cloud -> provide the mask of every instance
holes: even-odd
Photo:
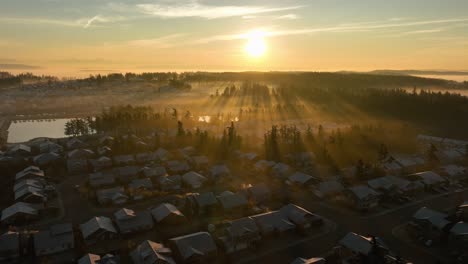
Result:
[[[388,21],[380,22],[366,22],[350,24],[344,24],[336,26],[322,27],[312,28],[275,30],[263,29],[256,29],[256,31],[262,32],[263,37],[273,37],[295,35],[302,35],[318,33],[324,33],[328,32],[332,33],[347,32],[360,32],[373,31],[383,29],[396,29],[442,24],[458,23],[468,21],[468,18],[458,18],[454,19],[428,20],[396,23],[389,23]],[[249,35],[248,33],[236,33],[232,34],[227,34],[217,35],[197,40],[195,43],[202,44],[217,41],[225,41],[232,40],[247,39]],[[443,31],[445,29],[439,28],[435,29],[425,29],[402,32],[407,35],[416,34],[434,33]]]
[[[183,37],[187,35],[186,34],[178,33],[180,34],[175,34],[149,39],[144,39],[132,40],[128,42],[129,45],[141,47],[163,48],[167,48],[175,46],[180,44],[179,40]]]
[[[285,14],[287,15],[282,15],[275,18],[275,19],[282,20],[296,20],[300,18],[298,15],[294,14]]]
[[[231,5],[219,6],[209,5],[200,3],[197,1],[193,0],[187,2],[175,4],[160,3],[154,4],[138,4],[137,7],[145,14],[163,18],[174,18],[195,17],[209,19],[215,19],[233,17],[239,17],[252,16],[258,14],[275,12],[298,9],[303,6],[276,7],[256,6],[235,6]]]
[[[42,67],[31,65],[21,64],[5,63],[4,64],[0,64],[0,69],[15,70],[26,70],[39,69]]]
[[[89,28],[96,25],[98,23],[110,23],[115,22],[122,21],[126,19],[125,17],[106,17],[101,15],[97,15],[90,18],[89,17],[81,18],[73,20],[72,19],[68,20],[53,19],[45,18],[36,18],[14,17],[0,17],[0,22],[10,24],[38,25],[52,25],[70,27],[76,27]]]

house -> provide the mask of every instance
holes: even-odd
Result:
[[[13,262],[20,257],[21,252],[20,241],[20,234],[17,232],[8,231],[0,236],[0,262],[10,263],[10,261]]]
[[[251,217],[255,222],[259,228],[260,232],[264,238],[276,234],[281,234],[295,230],[296,226],[290,221],[279,211],[274,211],[252,216]]]
[[[168,170],[172,173],[177,173],[177,174],[186,172],[190,170],[190,167],[188,163],[184,160],[170,160],[172,161],[167,161],[167,166]]]
[[[414,228],[416,228],[419,235],[423,235],[427,238],[432,239],[439,239],[443,231],[450,223],[447,219],[448,215],[430,209],[426,207],[421,207],[412,217],[412,223]]]
[[[233,193],[228,191],[224,191],[226,192],[221,193],[217,198],[225,214],[226,213],[242,213],[248,209],[248,202],[246,198],[243,194],[237,193]]]
[[[210,215],[217,209],[218,205],[218,201],[215,196],[213,192],[206,192],[201,194],[197,193],[192,193],[187,195],[187,200],[190,205],[194,215]]]
[[[173,238],[169,240],[169,244],[173,250],[176,260],[181,263],[210,263],[217,259],[217,248],[215,243],[213,239],[209,233],[205,232],[198,232],[191,234],[187,235]]]
[[[145,210],[137,213],[131,209],[123,208],[114,213],[115,222],[119,230],[121,235],[127,235],[141,232],[148,231],[152,229],[154,225],[151,213]]]
[[[300,172],[295,172],[295,173],[288,177],[288,178],[286,181],[287,184],[293,186],[297,186],[304,187],[310,185],[319,181],[317,178],[307,174]]]
[[[339,181],[335,180],[329,180],[331,181],[320,182],[317,187],[316,191],[314,192],[317,196],[321,198],[324,197],[330,197],[335,196],[340,194],[344,191],[344,187]]]
[[[284,163],[276,163],[271,169],[272,175],[277,178],[281,179],[285,179],[289,177],[292,173],[292,170],[290,166]]]
[[[128,184],[128,188],[131,190],[149,190],[153,189],[153,185],[152,181],[148,178],[136,178],[138,179],[134,179]]]
[[[407,176],[410,179],[416,179],[421,181],[424,185],[426,189],[431,189],[439,187],[445,185],[448,181],[442,177],[438,174],[432,171],[426,171],[424,172],[415,173]]]
[[[142,164],[150,163],[158,160],[159,159],[158,155],[153,152],[147,152],[145,153],[139,153],[135,155],[135,159],[137,163]]]
[[[366,210],[371,209],[377,206],[378,206],[380,198],[380,194],[374,190],[366,186],[362,185],[357,185],[359,186],[354,186],[347,189],[347,193],[348,195],[352,200],[354,204],[355,208],[359,209],[360,210]]]
[[[15,181],[18,182],[18,181],[31,179],[44,180],[44,175],[45,177],[44,171],[40,170],[39,167],[33,166],[29,166],[16,174],[15,177]]]
[[[383,259],[385,255],[389,254],[389,249],[381,239],[377,237],[368,237],[364,236],[351,232],[342,238],[339,242],[340,248],[341,246],[340,254],[343,259],[343,263],[368,263],[369,258],[379,262],[374,263],[386,263],[378,260]]]
[[[134,264],[176,264],[172,256],[172,250],[159,243],[154,242],[149,240],[147,240],[137,246],[130,254],[130,256]]]
[[[117,239],[118,233],[112,222],[110,218],[102,216],[92,218],[88,221],[80,225],[80,230],[87,245],[91,245],[101,241]]]
[[[259,242],[261,239],[260,231],[255,222],[251,217],[245,217],[240,219],[234,220],[229,223],[225,230],[225,236],[220,239],[224,242],[224,247],[227,253],[230,253],[249,248]]]
[[[159,159],[159,160],[164,161],[168,160],[170,158],[170,154],[169,151],[166,150],[162,148],[158,148],[154,153],[156,154]]]
[[[92,254],[86,254],[78,260],[78,264],[100,264],[99,262],[101,259],[102,258],[98,255]]]
[[[269,202],[272,196],[270,188],[265,184],[264,183],[259,183],[261,184],[252,185],[247,188],[248,197],[252,200],[259,204],[261,204]]]
[[[63,224],[52,225],[48,230],[42,230],[34,234],[34,248],[36,256],[42,256],[55,254],[62,253],[67,253],[70,262],[74,260],[73,258],[74,252],[72,252],[75,246],[73,229],[71,223],[67,223]]]
[[[399,166],[400,164],[401,170],[410,171],[411,171],[419,169],[423,166],[424,166],[426,162],[424,158],[418,155],[411,155],[397,154],[393,154],[387,158],[387,160],[391,160],[397,162]]]
[[[141,170],[142,173],[144,177],[151,178],[156,178],[163,177],[168,175],[166,170],[165,167],[161,166],[156,166],[158,167],[143,167]]]
[[[318,226],[323,224],[323,219],[319,216],[310,212],[305,209],[294,204],[290,204],[280,207],[279,212],[296,226],[296,229],[303,231],[310,228],[314,226]]]
[[[43,188],[40,188],[32,186],[25,186],[22,188],[18,189],[15,193],[15,200],[16,202],[37,203],[43,203],[47,201],[47,196]]]
[[[181,189],[182,177],[179,175],[169,175],[171,176],[161,177],[158,180],[160,188],[163,191],[168,191],[166,192],[173,191],[178,191]]]
[[[61,159],[60,155],[54,152],[50,152],[48,153],[44,153],[33,157],[33,161],[35,165],[40,166],[49,166],[53,164]]]
[[[367,183],[368,186],[374,190],[378,191],[384,194],[389,195],[393,194],[398,188],[397,183],[398,180],[393,179],[394,176],[383,176],[385,177],[381,177],[370,180]]]
[[[34,187],[38,189],[44,189],[46,185],[46,181],[45,181],[41,179],[24,179],[26,180],[21,180],[16,182],[13,188],[14,193],[15,192],[19,191],[24,188],[29,187]]]
[[[468,169],[465,167],[452,164],[444,166],[443,166],[439,169],[441,173],[441,175],[446,177],[451,183],[456,183],[462,181],[464,181],[468,179]]]
[[[119,186],[119,187],[110,188],[106,189],[103,189],[96,191],[96,196],[99,203],[99,204],[103,205],[107,205],[111,204],[115,205],[119,205],[127,203],[129,197],[127,196],[124,188]]]
[[[448,163],[462,160],[465,156],[463,152],[456,149],[450,148],[446,149],[444,149],[436,151],[435,154],[438,160],[444,163]]]
[[[100,146],[97,150],[98,155],[102,155],[100,156],[107,155],[111,155],[112,153],[112,149],[110,147],[106,146],[102,146],[101,148]]]
[[[183,184],[187,186],[192,189],[198,189],[202,187],[203,185],[207,180],[207,178],[200,174],[196,172],[192,171],[189,172],[182,175],[182,180]]]
[[[110,173],[97,172],[89,175],[88,179],[89,183],[92,188],[98,188],[107,186],[111,186],[115,184],[115,179],[114,175]]]
[[[140,167],[134,166],[126,166],[122,167],[118,167],[113,169],[113,172],[117,180],[121,181],[119,182],[127,183],[131,181],[131,179],[137,178],[140,170]]]
[[[466,201],[457,207],[457,214],[459,215],[460,219],[465,220],[463,221],[468,222],[468,201]]]
[[[86,144],[82,141],[75,137],[70,139],[66,142],[66,145],[67,149],[72,150],[72,149],[85,148],[86,146]]]
[[[260,160],[254,164],[254,169],[258,172],[263,173],[267,172],[276,164],[274,161]]]
[[[452,246],[462,250],[466,250],[467,247],[468,249],[468,223],[464,222],[458,222],[450,229],[449,234],[449,242]]]
[[[390,182],[393,186],[396,186],[396,192],[400,194],[407,195],[413,195],[424,192],[424,184],[419,180],[413,181],[409,181],[405,179],[399,177],[391,176],[386,176],[386,180]]]
[[[231,173],[229,169],[226,165],[222,164],[217,164],[219,165],[215,165],[210,168],[210,175],[212,179],[216,181],[216,180],[229,178],[231,177]]]
[[[31,155],[31,147],[27,145],[23,144],[15,144],[8,152],[9,155],[16,156],[27,156]]]
[[[117,166],[124,166],[131,165],[135,164],[135,157],[134,159],[133,155],[119,155],[121,156],[117,156],[113,157],[113,163]]]
[[[206,168],[208,166],[209,162],[209,160],[207,156],[195,156],[191,158],[191,159],[195,168],[199,169]]]
[[[81,149],[75,149],[67,153],[67,158],[70,159],[89,159],[93,157],[94,156],[94,152],[91,150],[87,149],[83,149],[79,148]]]
[[[50,141],[46,141],[42,143],[40,143],[39,148],[40,153],[45,153],[49,152],[62,153],[64,150],[62,146],[56,143]]]
[[[168,203],[164,203],[151,210],[151,215],[152,213],[153,218],[158,224],[171,225],[175,225],[179,224],[186,223],[187,220],[183,213],[173,205]]]
[[[111,136],[104,136],[99,139],[99,144],[101,145],[108,146],[112,144],[115,140],[115,138]]]
[[[4,224],[18,224],[19,222],[39,219],[39,212],[40,206],[32,204],[22,202],[18,202],[2,210],[1,221]]]
[[[239,153],[239,158],[243,164],[243,165],[250,164],[251,164],[257,160],[258,156],[256,153],[252,152],[248,153]]]
[[[87,159],[68,159],[67,162],[67,171],[72,174],[76,174],[89,172],[88,171],[88,163]]]
[[[303,258],[297,258],[290,264],[325,264],[326,262],[327,261],[323,258],[311,258],[307,259]]]
[[[92,167],[94,172],[96,172],[107,169],[111,168],[113,164],[111,158],[104,156],[94,159],[90,160],[91,167]]]

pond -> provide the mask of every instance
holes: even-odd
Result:
[[[50,119],[48,120],[13,120],[8,130],[8,143],[16,143],[25,142],[35,138],[42,137],[57,138],[66,137],[64,130],[66,122],[71,119]]]

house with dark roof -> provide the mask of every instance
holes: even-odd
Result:
[[[170,225],[175,225],[182,224],[187,222],[187,220],[185,216],[178,208],[171,204],[167,203],[164,203],[153,209],[151,211],[153,218],[157,224]]]
[[[287,184],[293,186],[304,187],[309,186],[314,183],[316,183],[320,180],[319,179],[313,176],[306,174],[302,172],[296,172],[291,175],[290,175],[286,181]]]
[[[107,169],[111,168],[113,164],[111,158],[104,156],[102,156],[97,159],[95,159],[89,160],[89,161],[94,172],[96,172]]]
[[[210,177],[214,180],[216,181],[224,179],[229,179],[231,176],[231,172],[229,168],[224,164],[219,164],[212,166],[210,169]]]
[[[61,160],[61,156],[58,154],[54,152],[50,152],[48,153],[44,153],[33,157],[33,161],[35,165],[40,166],[48,166],[52,165],[60,160]]]
[[[217,198],[219,202],[224,213],[232,214],[241,213],[245,212],[248,208],[248,201],[246,197],[242,194],[240,193],[233,193],[228,191],[224,191],[226,192],[221,193]]]
[[[190,206],[194,215],[212,215],[218,208],[219,203],[216,197],[213,192],[207,192],[203,193],[191,193],[186,195],[187,201],[187,202]]]
[[[138,177],[140,169],[140,167],[136,166],[125,166],[123,167],[118,167],[113,169],[113,173],[118,180],[123,183],[127,183],[131,181],[133,179]]]
[[[27,180],[31,179],[38,180],[44,180],[45,176],[44,171],[35,166],[30,166],[15,174],[17,175],[15,177],[16,182],[23,180]]]
[[[172,173],[179,174],[187,172],[191,169],[189,164],[184,160],[169,160],[171,161],[167,161],[167,166],[168,170]]]
[[[96,197],[99,204],[103,205],[107,205],[111,204],[116,205],[121,205],[127,203],[129,199],[128,195],[126,193],[124,188],[120,186],[112,188],[97,190],[96,193]]]
[[[251,186],[250,185],[247,189],[248,197],[252,200],[259,204],[266,203],[270,201],[272,196],[272,194],[270,189],[266,184],[262,183]]]
[[[27,145],[23,144],[15,144],[8,152],[9,155],[16,156],[21,156],[25,157],[31,155],[31,147]]]
[[[20,256],[21,252],[21,245],[20,234],[17,232],[8,231],[0,236],[0,262],[11,263],[15,263]]]
[[[88,162],[88,160],[86,159],[68,159],[67,162],[67,170],[70,174],[74,174],[87,173],[89,169]]]
[[[60,145],[56,143],[50,141],[46,141],[39,144],[39,149],[40,153],[45,153],[49,152],[62,153],[64,150],[64,148]]]
[[[161,166],[158,166],[154,167],[143,167],[141,170],[142,173],[144,177],[151,178],[155,178],[164,177],[168,175],[166,170],[165,167]]]
[[[162,191],[170,192],[171,191],[177,191],[181,190],[182,181],[182,177],[179,175],[171,175],[169,176],[164,176],[159,178],[158,181],[159,186]]]
[[[240,219],[234,220],[228,223],[225,232],[225,236],[221,237],[221,240],[227,253],[231,253],[251,247],[256,245],[261,239],[260,231],[256,223],[251,217],[245,217]]]
[[[424,236],[425,238],[437,241],[440,239],[444,231],[450,223],[447,219],[448,215],[428,208],[426,207],[422,207],[412,216],[412,220],[410,225],[416,233],[420,236]]]
[[[91,150],[87,149],[83,149],[79,148],[81,149],[75,149],[67,153],[67,159],[89,159],[93,157],[94,156],[94,152]]]
[[[132,260],[134,264],[176,264],[173,258],[171,249],[166,247],[162,244],[158,243],[148,240],[146,240],[137,246],[130,254]]]
[[[379,203],[381,194],[372,189],[364,185],[356,185],[358,186],[353,186],[349,188],[348,188],[346,193],[350,199],[351,199],[356,209],[361,210],[368,210],[377,207]]]
[[[133,155],[120,155],[118,156],[114,156],[113,159],[113,163],[117,166],[127,166],[135,164],[135,159]]]
[[[75,247],[75,242],[72,224],[68,223],[63,224],[52,225],[49,229],[39,231],[33,235],[34,243],[34,250],[36,256],[56,255],[58,254],[63,255],[59,258],[62,260],[67,260],[70,262],[74,261],[74,254],[73,250]]]
[[[117,239],[118,233],[111,219],[107,217],[101,216],[91,218],[89,221],[88,221],[80,225],[80,230],[82,234],[84,240],[87,245],[92,245],[100,241],[110,240]]]
[[[191,234],[187,235],[173,238],[169,240],[169,244],[174,253],[175,258],[178,263],[210,263],[216,260],[218,254],[217,247],[213,239],[209,233],[205,232],[198,232]]]
[[[75,137],[68,139],[68,142],[67,140],[66,145],[67,149],[72,150],[72,149],[85,148],[87,146],[84,142],[79,139]]]
[[[311,258],[307,259],[303,258],[297,258],[292,262],[289,264],[326,264],[326,260],[323,258]]]
[[[93,188],[107,187],[110,186],[114,185],[116,182],[115,177],[112,173],[96,172],[91,174],[90,174],[88,178],[89,185]]]
[[[182,177],[182,181],[184,185],[189,187],[191,189],[198,189],[202,187],[204,183],[206,183],[208,179],[204,176],[196,172],[192,171],[183,174]]]
[[[154,225],[151,213],[145,210],[140,212],[136,212],[130,209],[123,208],[114,213],[115,222],[119,230],[121,235],[128,235],[137,233],[151,230]]]
[[[340,250],[343,261],[343,263],[368,263],[372,258],[375,262],[373,263],[387,263],[383,262],[385,258],[389,253],[389,249],[381,239],[377,237],[368,237],[364,236],[351,232],[344,237],[339,241]]]
[[[18,202],[2,210],[1,221],[4,224],[17,224],[21,222],[40,219],[39,209],[43,208],[43,206],[39,204],[40,205],[26,203],[22,202]]]

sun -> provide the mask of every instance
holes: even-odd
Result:
[[[257,58],[261,57],[265,54],[267,47],[264,39],[265,33],[261,31],[252,31],[247,34],[247,42],[245,46],[245,50],[247,54],[251,57]]]

